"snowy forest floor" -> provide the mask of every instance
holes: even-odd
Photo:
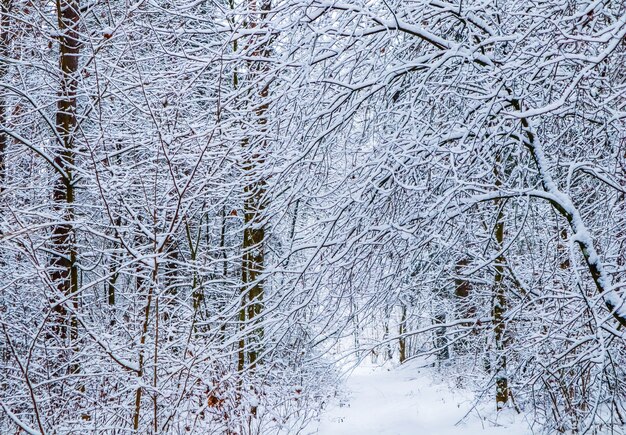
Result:
[[[326,435],[409,435],[413,434],[432,435],[470,434],[489,435],[519,435],[533,433],[522,417],[513,411],[505,411],[496,417],[495,412],[487,407],[479,407],[471,411],[473,403],[473,394],[466,390],[451,389],[445,382],[439,381],[433,369],[414,362],[398,367],[375,367],[363,364],[352,371],[346,381],[347,398],[332,405],[324,413],[319,421],[319,425],[307,434]]]

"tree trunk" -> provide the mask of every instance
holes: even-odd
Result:
[[[399,362],[402,363],[406,361],[407,354],[406,349],[406,337],[403,336],[406,332],[407,308],[405,304],[401,304],[401,318],[399,326]]]
[[[464,258],[457,261],[456,264],[455,271],[457,276],[454,281],[455,287],[455,299],[456,315],[459,320],[464,319],[473,319],[476,314],[476,309],[470,296],[473,288],[468,280],[462,278],[464,268],[469,264],[468,259]],[[453,345],[454,352],[458,355],[462,355],[467,352],[468,340],[464,338],[457,338]]]
[[[492,309],[494,330],[495,352],[496,362],[495,366],[496,374],[496,406],[498,410],[502,410],[508,401],[509,391],[507,372],[507,344],[505,316],[508,305],[504,280],[505,258],[502,252],[495,261],[495,272],[493,292],[493,305]],[[504,233],[504,213],[502,205],[498,200],[495,205],[499,208],[495,226],[495,249],[501,251],[503,247]],[[502,185],[501,174],[501,168],[498,167],[501,163],[499,158],[497,158],[494,172],[496,176],[496,186]]]
[[[145,303],[144,314],[139,343],[138,368],[137,377],[140,385],[136,388],[135,395],[135,399],[133,415],[133,430],[138,431],[140,426],[140,422],[143,391],[141,384],[146,371],[145,364],[145,349],[150,321],[153,302],[158,285],[158,262],[155,258],[152,270]],[[155,347],[158,341],[158,337],[155,337]],[[138,284],[137,290],[139,294],[140,284]],[[139,283],[143,283],[143,280],[138,280]],[[155,332],[159,329],[156,327]],[[156,378],[152,381],[157,381]],[[154,367],[156,368],[156,363]]]
[[[1,0],[0,7],[0,57],[9,58],[9,52],[10,28],[11,22],[9,14],[11,8],[11,0]],[[5,189],[6,177],[6,151],[9,139],[8,135],[5,131],[0,129],[0,202],[3,201],[2,195]],[[9,107],[8,109],[8,94],[5,88],[0,88],[0,127],[7,128]],[[0,343],[0,361],[7,363],[10,354],[8,348],[3,340]],[[7,62],[0,62],[0,81],[6,81],[9,71]],[[0,252],[0,267],[5,267],[5,263],[4,254]],[[0,390],[6,389],[6,385],[0,382]],[[0,211],[4,206],[0,203]],[[0,228],[0,236],[3,234]]]
[[[266,181],[262,172],[267,146],[267,116],[269,85],[263,83],[267,65],[262,62],[252,62],[250,66],[250,79],[253,89],[257,86],[262,87],[251,100],[258,103],[254,111],[258,128],[258,133],[251,135],[244,140],[243,146],[250,148],[247,159],[243,167],[247,181],[244,191],[244,230],[242,246],[242,310],[239,320],[250,325],[258,325],[263,306],[264,284],[260,278],[265,268],[264,246],[265,242],[265,229],[262,215],[265,208]],[[256,367],[264,332],[262,326],[256,326],[253,333],[248,338],[248,361],[251,368]],[[263,25],[271,4],[265,1],[261,3],[259,12],[257,17],[257,0],[249,0],[248,5],[251,16],[248,27],[252,29]],[[269,57],[269,41],[265,40],[259,43],[257,48],[252,53],[253,57]],[[241,352],[241,347],[239,367],[243,367]],[[258,44],[253,37],[250,44]]]
[[[0,57],[5,58],[9,58],[10,27],[11,23],[9,14],[11,9],[11,0],[1,0],[0,7]],[[0,194],[3,192],[6,179],[6,149],[8,145],[8,134],[4,131],[0,131]],[[6,89],[2,88],[0,91],[0,126],[6,128],[8,119],[8,99]],[[7,77],[8,73],[8,62],[4,61],[0,63],[0,81],[4,81]]]
[[[59,98],[57,104],[56,127],[60,143],[54,161],[59,174],[53,188],[53,198],[54,206],[63,216],[60,223],[53,227],[51,239],[53,253],[50,262],[50,277],[58,293],[51,298],[55,301],[53,309],[56,315],[55,329],[59,337],[64,341],[69,340],[71,349],[78,338],[78,323],[74,313],[78,306],[77,292],[78,288],[78,276],[76,264],[75,233],[73,225],[74,215],[74,188],[73,184],[74,158],[74,132],[77,124],[76,109],[77,103],[76,96],[79,59],[79,16],[80,6],[78,0],[57,0],[56,4],[60,37],[59,42],[60,50],[59,65],[61,72]],[[58,302],[62,297],[69,297],[68,302],[72,308],[69,314],[64,302]],[[70,373],[77,373],[79,369],[78,364],[71,364]]]
[[[446,328],[442,326],[435,329],[435,347],[437,351],[437,359],[441,364],[441,362],[449,359],[448,337],[446,335]],[[435,314],[434,319],[434,324],[440,325],[444,325],[446,321],[446,315],[444,311],[440,311]]]

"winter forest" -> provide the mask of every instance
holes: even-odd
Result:
[[[626,434],[626,2],[620,0],[53,0],[0,0],[0,434],[309,434],[331,403],[346,401],[345,373],[361,364],[425,368],[451,389],[472,391],[472,406],[497,416],[507,412],[527,422],[527,434]]]

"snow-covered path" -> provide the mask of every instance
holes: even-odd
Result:
[[[350,392],[349,400],[328,409],[323,416],[315,434],[324,435],[441,435],[464,434],[493,435],[519,435],[531,433],[520,417],[512,413],[500,416],[497,424],[489,418],[479,417],[474,413],[463,423],[457,424],[465,415],[471,407],[472,394],[466,391],[451,391],[446,385],[434,383],[431,369],[409,364],[402,367],[389,370],[383,368],[359,367],[348,377],[347,386]]]

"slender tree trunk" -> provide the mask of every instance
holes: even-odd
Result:
[[[115,306],[115,288],[117,280],[119,277],[119,272],[117,269],[117,265],[119,254],[117,251],[114,251],[112,255],[110,265],[109,264],[110,276],[111,274],[107,287],[107,301],[110,306]]]
[[[79,59],[79,16],[80,6],[78,0],[57,0],[56,4],[60,37],[59,41],[60,51],[59,64],[61,72],[59,97],[57,102],[56,127],[61,143],[54,159],[59,174],[53,189],[53,199],[55,208],[63,214],[62,223],[55,225],[52,231],[51,240],[53,246],[50,264],[50,276],[58,293],[52,298],[57,301],[63,297],[69,297],[69,302],[74,312],[78,307],[78,273],[76,264],[75,233],[73,225],[74,215],[74,196],[73,175],[75,159],[74,148],[74,135],[77,122],[76,112],[77,106],[76,94]],[[71,349],[78,338],[78,323],[75,315],[67,310],[63,302],[53,305],[57,320],[56,328],[58,335],[65,341],[69,339]],[[78,365],[74,363],[70,367],[70,372],[75,373],[79,371]]]
[[[10,16],[11,4],[11,0],[1,0],[0,7],[0,57],[9,58],[10,29],[11,23]],[[4,131],[0,130],[0,195],[3,191],[6,180],[6,151],[8,144],[8,134]],[[6,129],[8,120],[8,98],[6,89],[2,88],[0,91],[0,126]],[[0,81],[6,80],[9,70],[7,62],[0,62]]]
[[[404,335],[406,332],[407,308],[405,304],[401,304],[401,317],[399,327],[399,362],[404,363],[407,357],[406,346],[406,338]]]
[[[180,283],[181,272],[178,266],[180,259],[178,242],[173,240],[165,246],[163,265],[161,269],[161,279],[165,292],[162,313],[164,321],[169,321],[176,311],[175,306],[178,293],[178,287]],[[199,307],[203,297],[202,288],[194,284],[192,295],[194,310]],[[195,260],[195,256],[192,252],[192,261]]]
[[[350,297],[351,309],[351,314],[353,330],[353,334],[355,354],[357,360],[361,358],[360,343],[360,324],[358,312],[359,309],[354,297]]]
[[[253,323],[261,313],[264,293],[264,288],[260,276],[264,268],[264,247],[265,233],[264,229],[258,221],[259,217],[258,213],[262,210],[259,196],[265,191],[265,185],[261,186],[248,186],[245,191],[249,196],[245,204],[245,224],[243,246],[242,275],[242,283],[244,291],[248,293],[247,310],[247,321]],[[263,336],[263,329],[259,327],[255,330],[248,354],[249,363],[252,368],[256,365],[258,354],[258,347]],[[263,189],[254,193],[252,189]]]
[[[6,89],[0,87],[0,210],[2,210],[3,193],[5,188],[6,178],[6,154],[8,145],[9,137],[7,133],[1,128],[7,128],[9,108],[8,105],[8,97]],[[10,53],[9,48],[11,20],[9,15],[11,8],[11,0],[1,0],[0,7],[0,56],[4,58],[8,58]],[[8,347],[3,340],[0,343],[0,360],[4,362],[8,361],[10,355]],[[6,80],[9,72],[8,62],[0,62],[0,81]],[[5,261],[4,254],[0,252],[0,267],[5,267]],[[5,384],[0,384],[0,391],[7,387]],[[3,234],[0,229],[0,236]]]
[[[441,362],[449,359],[448,337],[446,335],[446,328],[442,326],[435,329],[435,346],[437,350],[437,358],[439,362]],[[434,319],[434,323],[439,325],[444,325],[446,321],[446,317],[445,312],[440,311],[435,314]]]
[[[462,278],[463,270],[468,264],[468,259],[461,259],[457,261],[455,269],[457,276],[455,280],[455,296],[456,314],[458,319],[472,319],[476,314],[476,309],[472,304],[472,299],[470,296],[472,289],[470,282]],[[461,338],[454,341],[453,347],[454,351],[458,356],[466,353],[468,340]]]
[[[228,258],[225,243],[227,224],[226,206],[225,205],[222,207],[221,216],[220,241],[220,250],[222,258],[222,264],[223,268],[222,272],[223,274],[223,278],[226,279],[228,275]]]
[[[244,229],[242,249],[242,303],[246,303],[245,295],[247,292],[247,305],[240,315],[240,320],[245,319],[244,323],[254,325],[259,323],[259,317],[262,312],[264,293],[264,284],[260,279],[265,267],[265,230],[262,213],[265,208],[266,181],[262,172],[267,146],[267,118],[269,85],[263,84],[265,80],[264,74],[267,70],[266,64],[262,62],[253,62],[250,66],[250,79],[253,85],[253,89],[260,85],[260,92],[251,98],[253,102],[258,103],[254,111],[259,132],[244,140],[244,147],[249,147],[247,160],[243,168],[248,181],[244,189]],[[262,1],[259,11],[256,0],[249,0],[248,5],[251,16],[248,26],[253,29],[263,25],[271,4],[267,1]],[[248,360],[251,368],[256,366],[264,333],[262,326],[257,326],[249,338]],[[258,44],[253,53],[253,57],[269,57],[269,41],[265,39],[259,43],[253,37],[251,44]],[[262,34],[262,38],[268,37]]]
[[[113,251],[110,262],[109,266],[110,278],[107,287],[107,301],[110,306],[115,306],[116,300],[116,284],[119,277],[119,264],[118,264],[121,254],[120,256],[119,250],[121,247],[119,242],[115,242],[113,247]],[[115,224],[118,229],[121,225],[121,219],[122,218],[118,217]]]
[[[492,309],[494,329],[494,334],[496,361],[496,406],[498,410],[503,409],[508,400],[509,394],[509,390],[507,372],[507,342],[505,317],[508,306],[504,282],[505,260],[504,254],[500,254],[496,260],[495,265],[495,272],[493,292],[493,305]],[[495,228],[496,250],[501,251],[503,246],[505,225],[504,224],[504,213],[502,205],[498,200],[495,205],[499,208]],[[496,167],[495,171],[497,187],[501,185],[501,168]],[[501,165],[501,161],[497,158],[496,165]]]
[[[385,345],[383,351],[384,357],[384,361],[392,360],[393,356],[392,348],[389,341],[390,330],[389,326],[390,316],[391,318],[392,307],[386,306],[383,312],[384,313],[384,317],[383,321],[384,325],[383,340],[385,341]]]
[[[137,377],[140,382],[142,381],[145,373],[145,349],[150,321],[150,317],[157,284],[158,272],[158,262],[155,260],[153,267],[146,300],[146,304],[144,310],[144,315],[139,343],[138,369]],[[138,386],[135,393],[135,400],[133,416],[133,430],[138,431],[140,424],[141,408],[143,392],[143,386]]]
[[[190,257],[193,267],[193,271],[192,288],[191,286],[194,314],[194,318],[196,317],[204,299],[204,292],[200,285],[198,274],[196,266],[197,255],[201,240],[201,232],[202,226],[200,221],[197,235],[195,239],[192,236],[191,229],[189,223],[185,224],[188,245],[189,247]]]

